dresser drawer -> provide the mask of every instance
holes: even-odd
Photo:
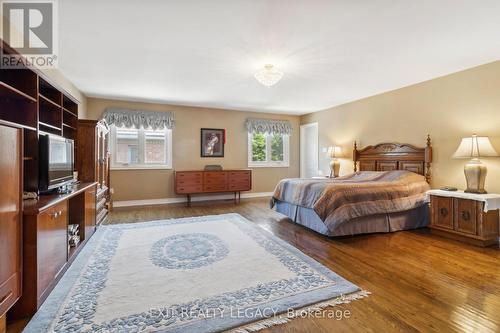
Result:
[[[203,178],[203,173],[201,172],[178,172],[175,174],[176,180],[200,180],[200,182]]]
[[[234,191],[245,191],[250,190],[250,185],[247,183],[237,183],[235,184],[230,184],[229,186],[229,190]]]
[[[245,186],[250,186],[251,182],[250,184],[250,179],[244,180],[244,179],[242,180],[234,180],[229,183],[229,185],[233,185],[240,186],[244,185]]]
[[[250,177],[251,173],[251,171],[247,170],[243,170],[241,171],[233,171],[229,172],[229,176],[232,180],[232,178],[245,177]]]
[[[229,179],[229,182],[232,183],[243,183],[241,182],[249,183],[250,181],[250,176],[244,175],[240,175],[242,176],[233,177]]]
[[[204,184],[209,185],[225,186],[226,182],[225,178],[207,178],[206,180],[205,178]]]
[[[227,189],[225,185],[211,185],[207,184],[206,186],[205,184],[203,190],[206,192],[213,192],[222,191],[226,191],[226,189]]]
[[[227,172],[205,172],[204,174],[205,180],[212,179],[225,179],[227,175]]]
[[[201,185],[202,183],[202,178],[200,177],[199,179],[195,178],[181,179],[176,179],[176,183],[178,187],[181,186],[194,186]]]
[[[19,282],[19,276],[17,272],[12,276],[0,286],[0,315],[3,315],[15,302],[18,298],[20,289]]]
[[[180,194],[184,194],[199,193],[203,192],[203,187],[200,182],[200,184],[199,185],[189,186],[178,186],[177,189],[177,193]]]
[[[471,200],[461,200],[455,199],[455,215],[454,213],[455,230],[459,232],[475,235],[477,234],[477,211],[481,212],[482,204],[483,203]]]
[[[453,198],[445,197],[431,196],[431,203],[432,225],[441,228],[451,229],[451,231],[454,227],[453,210]]]

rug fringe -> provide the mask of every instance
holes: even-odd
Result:
[[[296,310],[292,313],[285,313],[278,316],[262,320],[227,331],[227,333],[249,333],[254,332],[274,326],[287,323],[299,316],[303,315],[305,313],[311,313],[322,310],[328,307],[333,307],[337,305],[351,303],[349,302],[367,297],[372,293],[366,290],[362,290],[348,295],[342,295],[333,299],[315,304],[302,308]]]

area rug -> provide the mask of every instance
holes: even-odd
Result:
[[[214,332],[222,331],[249,332],[287,322],[303,311],[311,311],[365,297],[367,293],[285,242],[237,214],[219,215],[107,226],[100,227],[26,328],[26,332]]]

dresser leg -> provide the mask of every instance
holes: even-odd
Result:
[[[238,192],[238,204],[241,200],[241,192]]]
[[[187,194],[187,207],[191,207],[191,195],[189,194]]]

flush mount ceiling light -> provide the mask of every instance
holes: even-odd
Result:
[[[269,87],[273,86],[274,85],[280,81],[283,76],[283,72],[282,72],[277,69],[271,64],[266,64],[263,69],[259,71],[254,75],[257,81],[258,81],[263,85]]]

